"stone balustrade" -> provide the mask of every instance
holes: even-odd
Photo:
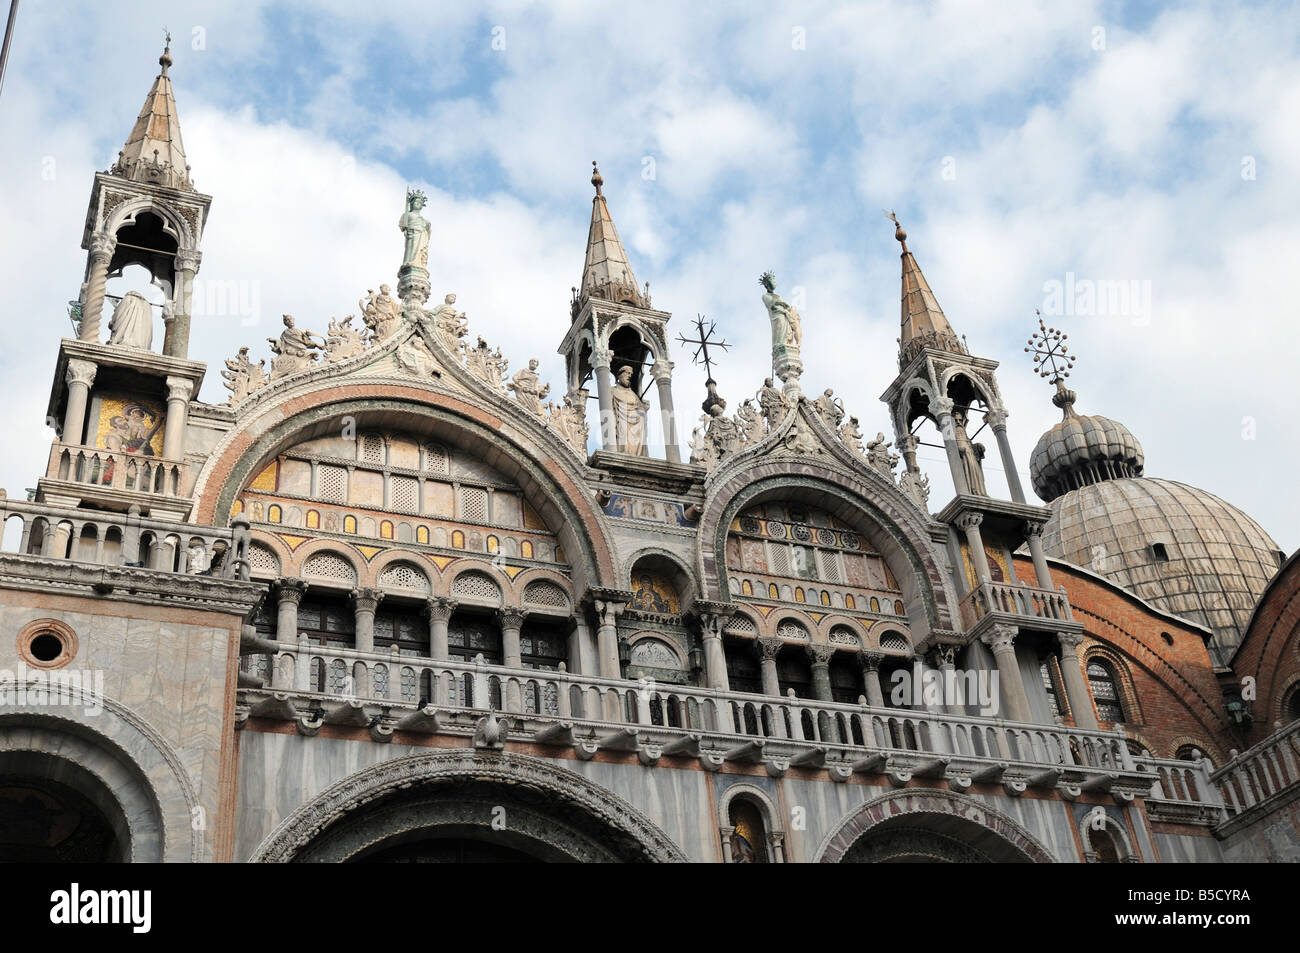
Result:
[[[141,517],[136,507],[126,513],[16,501],[0,496],[0,522],[4,523],[9,550],[23,555],[47,557],[97,565],[137,567],[169,572],[213,575],[224,578],[249,579],[247,552],[249,537],[246,520],[237,518],[232,528],[205,526]]]
[[[961,602],[961,614],[964,625],[971,630],[984,618],[990,615],[1015,616],[1025,619],[1051,623],[1058,622],[1073,623],[1073,617],[1068,598],[1063,592],[1005,583],[992,582],[982,584],[973,589]]]
[[[887,773],[896,784],[914,776],[946,779],[950,786],[965,789],[973,781],[999,782],[1013,796],[1031,787],[1059,789],[1069,798],[1086,791],[1109,791],[1122,800],[1147,793],[1156,778],[1137,770],[1121,733],[1019,723],[992,718],[838,703],[664,684],[574,675],[566,672],[513,669],[481,661],[440,660],[275,641],[275,653],[244,656],[242,685],[261,679],[261,686],[240,690],[241,725],[248,717],[294,719],[303,734],[314,734],[323,723],[369,728],[375,740],[388,740],[394,728],[434,732],[455,724],[462,733],[492,709],[532,741],[587,746],[586,758],[601,747],[636,752],[644,763],[653,763],[664,752],[699,756],[713,771],[726,760],[765,764],[770,774],[783,773],[790,765],[828,769],[841,782],[856,772]]]
[[[82,485],[176,497],[187,493],[187,463],[138,454],[112,451],[106,449],[59,443],[52,445],[45,479]]]
[[[1153,820],[1177,823],[1189,823],[1213,826],[1226,817],[1224,803],[1218,788],[1212,781],[1209,762],[1203,759],[1192,761],[1135,756],[1134,760],[1137,770],[1154,774],[1157,780],[1146,800],[1148,811]]]
[[[1277,723],[1273,734],[1244,752],[1234,754],[1230,760],[1211,774],[1211,780],[1217,787],[1230,820],[1276,800],[1300,781],[1300,719],[1285,725]]]

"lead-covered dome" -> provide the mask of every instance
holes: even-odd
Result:
[[[1107,417],[1079,415],[1072,410],[1076,394],[1059,384],[1052,402],[1063,410],[1063,419],[1041,436],[1031,455],[1030,472],[1033,487],[1038,496],[1048,503],[1070,490],[1114,479],[1142,476],[1144,460],[1141,444],[1124,425]]]

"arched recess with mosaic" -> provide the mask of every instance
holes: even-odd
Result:
[[[693,638],[687,627],[684,612],[694,598],[695,587],[689,572],[679,559],[663,550],[651,548],[639,551],[629,559],[628,589],[633,595],[619,621],[620,642],[626,646],[627,677],[679,684],[688,683],[698,674],[700,663],[698,652],[693,651]]]

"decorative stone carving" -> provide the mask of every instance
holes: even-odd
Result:
[[[462,339],[468,334],[467,317],[463,312],[457,312],[455,305],[457,297],[454,293],[447,293],[443,303],[439,305],[431,312],[426,313],[439,339],[447,349],[453,353],[458,353],[464,350]]]
[[[191,399],[194,389],[194,381],[187,378],[173,376],[169,376],[164,379],[167,390],[167,402],[182,401],[187,402]]]
[[[507,385],[508,390],[512,391],[517,402],[531,413],[541,417],[543,411],[541,400],[549,394],[550,384],[541,385],[539,376],[536,372],[539,365],[538,359],[530,359],[528,367],[517,372]]]
[[[644,456],[648,454],[646,438],[646,417],[649,406],[632,387],[633,370],[630,365],[622,365],[615,374],[616,384],[611,393],[615,418],[616,447],[619,451],[633,455]]]
[[[65,374],[65,382],[69,385],[80,383],[89,387],[93,385],[96,376],[97,366],[94,362],[74,358],[69,360],[67,366]]]
[[[360,333],[352,327],[353,316],[349,316],[340,321],[332,318],[328,326],[326,338],[326,362],[335,363],[355,357],[364,352],[365,344]]]
[[[151,307],[148,301],[138,292],[128,291],[118,303],[109,322],[110,337],[107,344],[148,351],[151,347],[153,329]]]
[[[845,416],[842,401],[834,397],[832,388],[827,388],[824,393],[815,399],[814,406],[821,418],[831,430],[838,431],[840,424]]]
[[[739,440],[742,447],[750,446],[759,442],[764,435],[762,417],[752,398],[747,398],[742,403],[736,415]]]
[[[226,404],[231,405],[237,404],[266,383],[265,362],[261,359],[255,366],[249,359],[247,346],[241,346],[235,358],[225,360],[225,369],[221,371],[224,385],[231,392]]]
[[[964,407],[953,411],[953,432],[967,485],[970,493],[979,496],[988,496],[982,469],[982,462],[985,452],[983,445],[978,443],[972,443],[966,431],[969,408]]]
[[[363,321],[369,333],[369,343],[374,344],[380,343],[393,335],[402,326],[403,320],[400,306],[396,299],[391,296],[389,284],[381,284],[378,295],[370,288],[367,292],[367,297],[359,300],[358,304],[363,316]]]
[[[923,510],[928,509],[929,482],[928,477],[909,470],[905,470],[899,474],[898,483],[901,490]]]
[[[274,354],[269,379],[275,381],[304,369],[319,358],[319,351],[326,346],[326,342],[317,335],[307,329],[296,329],[293,317],[286,313],[283,317],[284,328],[278,340],[274,338],[267,339]]]
[[[875,439],[866,444],[866,454],[869,465],[892,480],[894,467],[898,464],[899,456],[890,452],[887,442],[882,432],[878,432]]]
[[[428,247],[431,229],[431,223],[419,213],[427,203],[427,198],[421,190],[407,189],[406,210],[399,220],[398,225],[405,239],[403,266],[427,267]]]
[[[466,366],[476,376],[497,389],[504,389],[504,375],[509,363],[501,354],[500,347],[493,351],[480,335],[475,347],[466,351]]]
[[[779,637],[761,637],[756,640],[759,650],[761,659],[765,661],[774,661],[780,652],[785,646],[785,640]]]
[[[783,445],[786,452],[802,455],[812,455],[821,453],[821,444],[809,428],[801,415],[796,415],[792,426],[785,436]]]
[[[862,442],[862,435],[857,417],[850,416],[847,421],[840,426],[838,432],[841,442],[857,455],[864,456],[865,452]]]
[[[399,347],[396,356],[397,363],[406,371],[420,378],[428,378],[432,376],[438,376],[438,367],[436,359],[423,339],[418,334],[414,334]]]
[[[802,337],[802,320],[798,311],[776,293],[774,275],[769,271],[760,276],[760,283],[765,289],[762,300],[767,310],[772,328],[772,356],[775,375],[783,381],[785,395],[791,398],[799,396],[798,380],[803,368],[800,356]]]
[[[757,399],[762,416],[767,425],[769,432],[783,420],[790,407],[782,391],[774,386],[772,378],[765,378],[764,384],[757,394]]]
[[[426,609],[430,622],[448,622],[458,607],[458,602],[444,597],[438,597],[427,600]]]
[[[561,404],[547,402],[547,424],[581,456],[585,456],[588,433],[588,426],[585,414],[586,391],[579,390],[573,393],[565,395]]]

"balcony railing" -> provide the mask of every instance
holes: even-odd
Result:
[[[1087,789],[1145,794],[1155,778],[1138,773],[1121,733],[1017,723],[991,718],[757,695],[693,687],[572,675],[564,671],[519,670],[476,661],[440,660],[276,641],[274,653],[244,656],[242,686],[241,701],[245,717],[295,719],[302,734],[314,734],[323,723],[370,727],[373,738],[384,741],[394,727],[430,731],[455,722],[462,730],[490,709],[502,712],[533,741],[587,745],[590,753],[602,747],[638,752],[647,764],[666,751],[714,759],[714,769],[726,759],[766,764],[770,773],[784,772],[790,765],[824,767],[842,781],[856,771],[947,778],[951,786],[967,787],[973,781],[997,781],[1015,795],[1029,786],[1060,788],[1072,797]]]
[[[186,492],[187,464],[181,461],[171,461],[139,454],[111,451],[107,449],[56,443],[52,447],[46,474],[47,479],[86,485],[176,497]]]
[[[1273,734],[1246,751],[1236,755],[1211,775],[1211,779],[1218,788],[1230,818],[1241,815],[1261,805],[1265,805],[1300,782],[1300,719],[1286,725],[1278,724]]]
[[[1214,826],[1226,817],[1224,804],[1218,788],[1211,779],[1209,762],[1202,760],[1192,761],[1156,758],[1148,756],[1135,756],[1134,761],[1138,770],[1152,773],[1157,778],[1152,790],[1146,798],[1148,811],[1153,820],[1181,823],[1192,823]]]
[[[125,513],[15,501],[0,497],[0,521],[4,524],[8,550],[24,555],[41,556],[105,566],[128,566],[194,574],[206,574],[226,578],[249,579],[247,552],[249,536],[245,522],[231,528],[204,526],[153,519]]]
[[[1022,617],[1022,619],[1072,623],[1073,618],[1068,599],[1064,592],[996,582],[989,582],[977,586],[961,601],[961,617],[967,629],[971,629],[982,619],[991,614]]]

